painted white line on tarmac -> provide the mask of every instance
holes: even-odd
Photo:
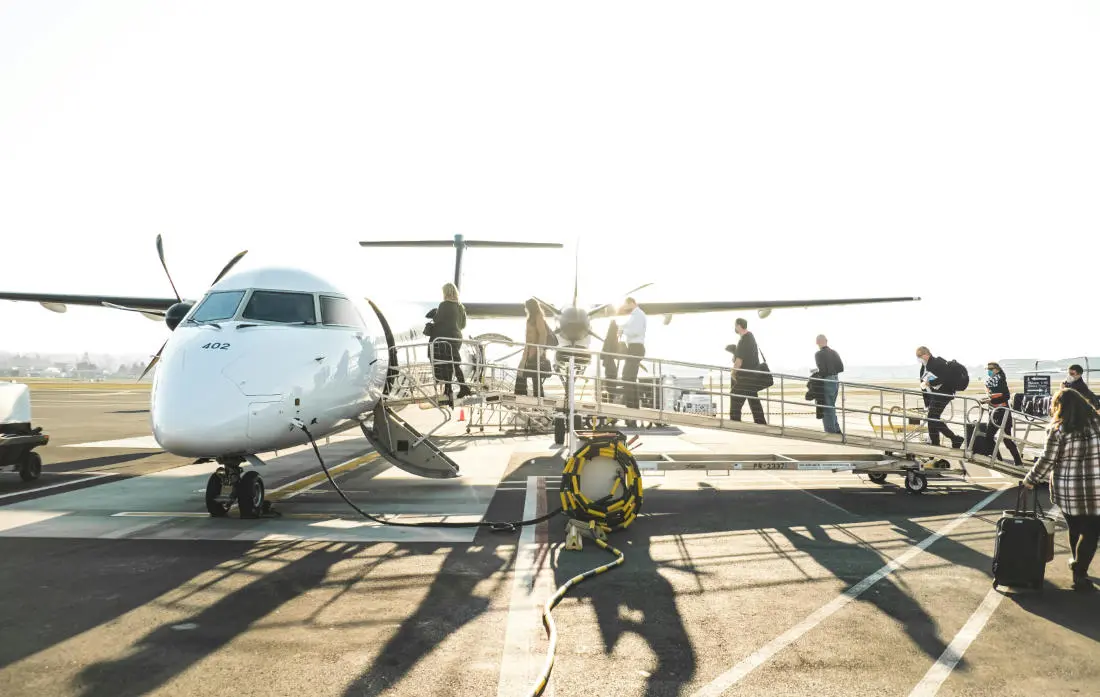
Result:
[[[164,450],[152,435],[120,439],[81,443],[65,445],[60,447],[77,448],[112,448],[125,449],[129,448],[138,449]]]
[[[0,499],[4,499],[14,497],[31,495],[43,491],[63,487],[73,486],[73,485],[105,477],[112,476],[111,472],[101,474],[92,474],[82,478],[34,488],[29,488],[21,491],[0,495]]]
[[[961,659],[966,650],[977,637],[1005,596],[994,588],[989,591],[981,604],[934,664],[910,694],[910,697],[933,697],[937,692]]]
[[[952,532],[1003,493],[1004,489],[997,489],[967,511],[954,519],[937,532],[931,535],[852,587],[829,603],[817,610],[797,625],[786,631],[718,677],[691,697],[717,697],[736,684],[760,666],[857,598],[874,585],[920,554],[936,541]]]
[[[836,504],[825,499],[790,481],[784,479],[777,475],[768,473],[773,479],[787,485],[793,489],[805,494],[853,518],[859,518],[861,517]]]
[[[70,514],[66,511],[28,511],[0,509],[0,532],[6,532],[18,528],[47,521],[59,517]]]
[[[514,697],[528,693],[538,676],[542,662],[536,648],[538,633],[541,629],[541,604],[552,595],[551,573],[539,574],[540,556],[548,566],[549,548],[546,529],[547,522],[533,526],[523,526],[518,543],[497,695],[499,697]],[[528,476],[522,520],[528,520],[546,513],[546,477]],[[542,694],[549,696],[553,695],[552,679]]]

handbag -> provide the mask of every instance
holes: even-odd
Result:
[[[771,373],[765,357],[761,350],[757,349],[762,359],[758,370],[764,371],[763,374],[754,375],[755,380],[760,386],[757,391],[771,388],[774,384],[774,379]]]
[[[743,369],[739,370],[733,388],[734,394],[754,394],[774,386],[774,379],[770,372],[770,369],[762,352],[758,348],[758,353],[763,360],[755,370],[762,372],[741,372],[749,369]]]

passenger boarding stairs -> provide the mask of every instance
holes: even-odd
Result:
[[[472,409],[505,410],[525,419],[538,418],[544,424],[555,415],[579,414],[596,422],[603,420],[633,421],[710,429],[845,446],[881,452],[891,457],[914,461],[975,464],[1011,477],[1022,477],[1042,447],[1047,420],[1005,408],[1012,423],[1012,436],[998,428],[993,455],[977,454],[974,447],[980,444],[978,424],[989,423],[991,411],[976,389],[955,396],[941,418],[956,435],[969,437],[960,449],[929,443],[923,392],[850,382],[838,382],[837,415],[842,434],[824,433],[822,421],[814,415],[819,405],[806,399],[810,378],[772,372],[773,387],[758,393],[767,415],[767,425],[756,424],[746,403],[742,422],[730,418],[731,368],[644,357],[638,383],[604,379],[597,370],[604,356],[614,357],[621,363],[629,356],[589,351],[587,374],[559,371],[539,375],[545,378],[546,394],[541,397],[514,394],[519,344],[501,339],[465,341],[464,370],[476,393],[461,404]],[[396,408],[413,403],[424,403],[424,395],[437,388],[425,346],[418,352],[415,347],[405,347],[406,359],[398,371],[407,381],[405,392],[393,394],[389,404]],[[1006,439],[1014,440],[1025,457],[1022,468],[995,455]],[[606,397],[633,388],[641,390],[640,408],[628,408],[618,399]],[[685,390],[676,386],[683,377],[692,377],[693,389]],[[714,410],[681,409],[709,401]],[[568,385],[575,386],[571,406]],[[684,391],[694,396],[684,400]]]

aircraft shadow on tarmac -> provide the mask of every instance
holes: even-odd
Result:
[[[325,585],[330,570],[335,564],[353,558],[370,545],[338,543],[311,544],[309,550],[276,570],[264,573],[250,571],[249,567],[284,554],[297,554],[303,550],[300,542],[272,545],[260,545],[244,554],[239,563],[223,565],[225,576],[250,573],[257,578],[237,592],[230,593],[181,622],[173,621],[155,628],[130,647],[124,658],[92,664],[79,673],[77,681],[83,688],[79,697],[139,697],[167,684],[186,670],[226,646],[256,623],[304,593]],[[329,603],[349,591],[359,578],[354,576]],[[178,631],[176,627],[195,624],[194,631]],[[200,593],[204,587],[191,589],[191,594]]]
[[[160,455],[162,451],[146,451],[144,452],[132,452],[96,457],[57,462],[51,462],[43,466],[43,473],[63,473],[84,470],[90,470],[130,463],[145,459],[155,455]]]
[[[21,641],[0,643],[0,668],[44,650],[146,604],[215,568],[225,577],[250,573],[255,580],[184,618],[153,628],[126,650],[121,658],[89,665],[79,674],[80,697],[138,697],[166,684],[302,594],[323,587],[337,590],[311,617],[353,591],[355,585],[372,592],[371,571],[394,557],[446,554],[423,600],[401,623],[370,664],[346,689],[345,696],[381,695],[403,679],[447,638],[489,611],[492,598],[509,585],[517,535],[479,530],[473,544],[397,543],[385,556],[357,561],[362,567],[337,583],[329,577],[334,565],[355,558],[374,544],[302,542],[192,546],[185,542],[130,541],[134,563],[157,563],[166,550],[175,558],[154,574],[136,573],[131,566],[115,564],[118,585],[106,584],[113,597],[97,602],[83,590],[80,574],[70,574],[32,604],[4,611],[13,626],[37,626],[34,616],[44,606],[67,619],[24,634]],[[658,664],[647,680],[646,694],[672,694],[695,676],[697,658],[675,601],[674,588],[657,572],[670,564],[655,561],[649,551],[651,537],[723,532],[777,530],[795,547],[849,586],[881,567],[888,559],[850,532],[851,541],[838,539],[837,526],[852,523],[854,517],[830,506],[788,505],[800,492],[788,490],[651,490],[642,513],[651,513],[612,539],[627,555],[628,574],[618,570],[577,587],[570,597],[585,599],[594,609],[605,648],[609,653],[624,634],[636,633],[650,645]],[[897,578],[887,579],[859,599],[902,623],[914,644],[936,659],[946,647],[932,619]],[[1074,611],[1080,605],[1060,595],[1017,600],[1021,606],[1097,640],[1100,630]],[[945,536],[926,552],[950,564],[989,572],[990,558]],[[523,487],[502,487],[491,500],[486,518],[496,520],[514,519],[523,508]],[[80,565],[80,556],[97,554],[83,541],[66,541],[43,563],[56,578],[58,565]],[[534,458],[508,474],[504,482],[515,484],[560,466],[560,458]],[[889,523],[911,545],[927,537],[934,530],[906,518],[906,511],[889,516]],[[554,572],[558,584],[592,565],[591,554],[557,557]],[[973,505],[973,496],[941,496],[935,515],[963,512]],[[262,573],[250,568],[282,553],[293,558],[278,569]],[[0,581],[0,592],[13,599],[26,579],[11,575]],[[559,518],[550,524],[550,543],[561,543],[562,531]],[[684,554],[676,569],[703,575]],[[619,610],[624,606],[643,616],[644,621],[625,620]],[[42,545],[40,540],[4,540],[3,545]],[[980,517],[992,526],[998,515],[994,505]],[[198,628],[184,633],[173,628],[187,622]],[[499,553],[502,545],[513,549],[511,554]]]
[[[95,563],[102,551],[99,545],[90,545],[88,540],[69,540],[4,538],[0,543],[0,557],[10,560],[21,559],[17,572],[0,574],[0,598],[6,599],[0,607],[2,623],[18,634],[18,640],[0,641],[0,669],[110,622],[170,592],[203,573],[225,564],[233,571],[245,570],[257,560],[245,555],[251,544],[228,544],[198,548],[185,541],[132,541],[116,547],[110,565],[100,566]],[[103,683],[98,691],[89,688],[89,694],[141,694],[148,686],[128,693],[123,688],[133,676],[127,675],[112,684]],[[156,557],[166,552],[170,553],[172,564],[162,564]],[[81,569],[95,569],[93,582]],[[155,564],[157,573],[142,573],[143,569]],[[34,588],[33,600],[26,596],[27,588]],[[42,621],[47,611],[51,621]]]
[[[850,588],[891,560],[842,526],[869,518],[852,516],[828,505],[790,505],[806,494],[778,486],[773,490],[722,490],[702,483],[700,490],[648,488],[642,516],[630,529],[613,535],[613,543],[626,554],[629,575],[617,570],[574,588],[569,595],[592,605],[606,650],[609,654],[623,635],[634,632],[648,644],[658,663],[647,679],[645,695],[672,694],[692,680],[696,669],[696,656],[675,601],[677,593],[658,571],[671,565],[655,561],[650,551],[651,538],[722,532],[778,530],[798,552],[806,554]],[[895,575],[879,581],[874,591],[858,598],[901,623],[912,642],[931,658],[937,660],[947,647],[934,621]],[[934,506],[934,513],[912,511],[914,516],[962,514],[989,491],[981,491],[922,499],[900,492],[897,499],[904,503],[886,516],[875,516],[871,519],[888,520],[904,542],[914,546],[936,531],[902,516],[915,505]],[[989,574],[990,558],[944,536],[927,551],[950,565],[968,567]],[[592,557],[574,558],[567,553],[555,559],[556,586],[593,566]],[[706,574],[693,565],[685,545],[681,544],[681,559],[674,568],[690,574]],[[560,525],[551,525],[551,542],[561,542]],[[769,541],[775,553],[785,557],[785,551]],[[876,495],[871,501],[878,508],[882,503]],[[996,516],[989,517],[991,535]],[[640,615],[644,621],[623,619]],[[966,670],[965,660],[957,669]],[[843,534],[851,540],[836,539]],[[732,558],[730,564],[744,563]],[[834,493],[820,490],[816,494]]]

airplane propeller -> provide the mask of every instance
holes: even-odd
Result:
[[[158,256],[178,302],[162,313],[158,311],[152,313],[162,315],[168,328],[173,331],[187,314],[193,306],[193,302],[184,302],[178,292],[170,273],[166,261],[163,246],[162,236],[158,234],[156,238],[156,245]],[[211,287],[217,284],[247,253],[247,249],[236,254],[222,269],[211,284]],[[138,379],[138,383],[147,375],[158,361],[168,341],[166,340],[159,349]],[[151,312],[106,304],[120,309],[143,312]]]
[[[588,314],[589,318],[595,317],[608,308],[612,307],[615,303],[606,303],[589,311]],[[654,283],[650,282],[637,287],[622,294],[625,297],[629,296],[636,292],[653,285]]]

